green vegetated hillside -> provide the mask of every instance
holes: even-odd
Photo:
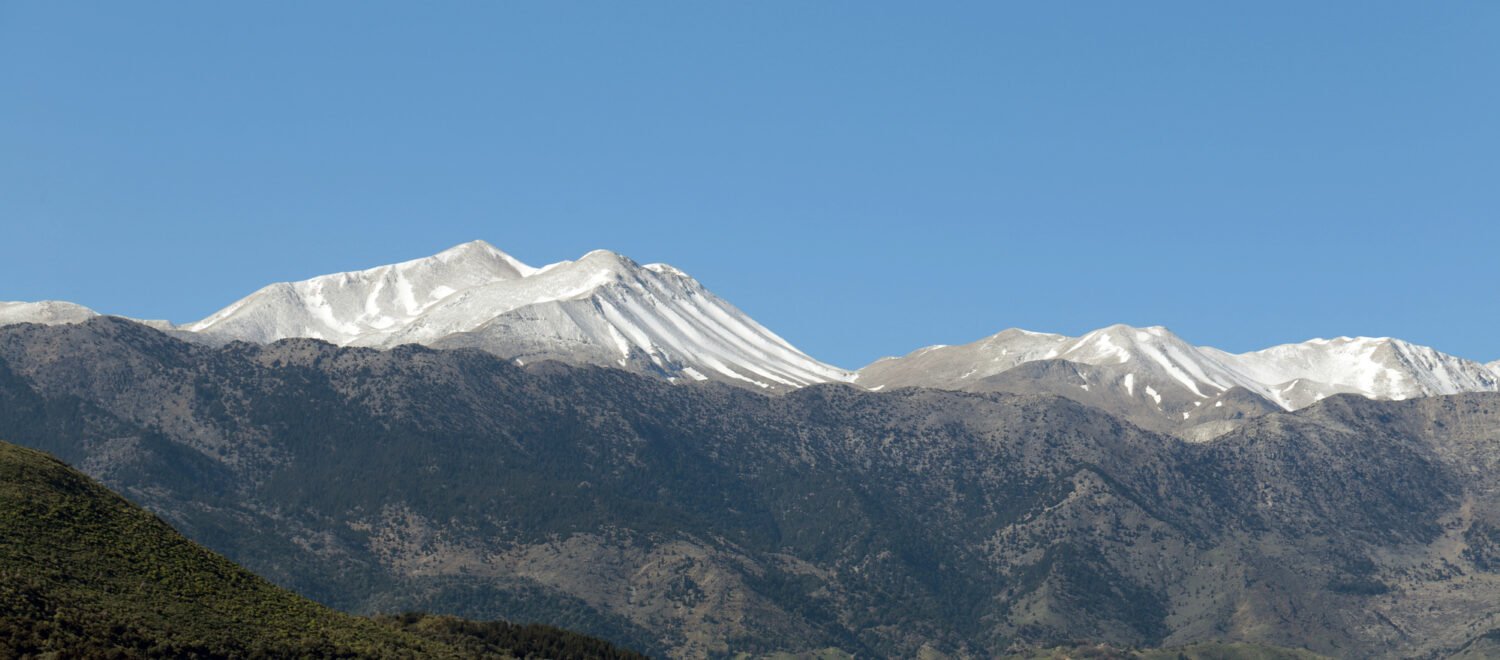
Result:
[[[1261,416],[1208,443],[1194,444],[1142,429],[1093,407],[1055,396],[906,389],[876,393],[827,384],[772,397],[720,385],[680,386],[616,370],[515,363],[473,350],[342,348],[311,340],[201,347],[121,319],[100,319],[69,326],[0,327],[0,435],[53,453],[161,516],[184,534],[276,583],[347,612],[423,610],[477,619],[545,621],[656,655],[697,658],[839,649],[859,657],[997,657],[1017,648],[1052,647],[1082,639],[1127,648],[1172,647],[1223,640],[1300,648],[1339,658],[1432,657],[1486,647],[1485,634],[1500,627],[1500,426],[1500,394],[1477,394],[1386,403],[1341,395],[1297,412]]]
[[[339,613],[275,586],[179,535],[165,523],[42,452],[0,442],[0,657],[374,657],[433,658],[584,657],[615,658],[638,657],[595,640],[552,629],[411,615],[375,621]]]

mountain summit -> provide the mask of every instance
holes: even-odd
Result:
[[[678,269],[662,264],[640,265],[623,256],[599,249],[576,259],[534,268],[482,241],[472,241],[423,259],[267,286],[200,321],[181,327],[203,337],[264,343],[292,337],[309,337],[346,345],[384,348],[412,342],[442,348],[470,347],[525,361],[548,359],[630,369],[681,380],[721,380],[768,389],[788,389],[823,382],[850,380],[852,375],[807,356]]]
[[[48,300],[35,302],[20,302],[0,301],[0,326],[18,323],[35,323],[47,325],[82,322],[99,315],[89,308],[69,302]]]
[[[1191,345],[1164,327],[1137,328],[1116,324],[1075,337],[1011,329],[967,345],[925,347],[903,357],[882,359],[858,371],[856,383],[875,389],[910,386],[982,391],[993,389],[993,378],[1029,362],[1059,360],[1094,368],[1087,371],[1110,377],[1124,394],[1183,418],[1231,389],[1241,388],[1288,410],[1299,409],[1335,394],[1352,393],[1375,399],[1401,399],[1468,392],[1500,390],[1500,375],[1494,367],[1451,356],[1430,348],[1391,338],[1356,338],[1318,339],[1239,354]],[[1074,386],[1084,392],[1100,386],[1083,374]]]

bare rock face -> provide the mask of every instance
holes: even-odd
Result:
[[[55,453],[164,517],[187,535],[283,585],[342,608],[363,612],[420,609],[476,617],[547,621],[676,658],[837,648],[860,656],[910,657],[922,652],[988,658],[1012,648],[1087,639],[1122,645],[1171,645],[1215,639],[1267,642],[1349,658],[1429,656],[1486,648],[1500,612],[1500,394],[1482,393],[1392,401],[1333,395],[1295,412],[1275,411],[1264,395],[1231,386],[1202,399],[1186,399],[1146,378],[1065,359],[1024,361],[1025,374],[990,374],[986,393],[910,388],[873,392],[841,384],[814,385],[773,397],[714,382],[678,385],[624,370],[512,361],[481,350],[341,347],[313,339],[197,346],[127,320],[100,318],[74,324],[0,326],[0,437]],[[1229,422],[1237,427],[1197,444],[1147,429],[1152,418],[1107,397],[1081,403],[1058,392],[1096,388],[1146,393],[1157,391],[1163,413],[1189,412],[1201,426]]]

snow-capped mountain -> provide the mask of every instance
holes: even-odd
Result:
[[[268,342],[291,337],[318,338],[342,345],[389,347],[412,342],[438,347],[475,347],[524,361],[547,358],[639,370],[685,380],[725,380],[771,389],[793,388],[820,382],[851,380],[852,374],[810,358],[681,271],[664,264],[641,265],[609,251],[593,251],[579,259],[533,268],[482,241],[473,241],[426,258],[360,271],[320,276],[305,281],[270,285],[202,320],[180,328],[211,339]]]
[[[780,391],[822,382],[852,382],[873,390],[917,386],[976,391],[1012,391],[1062,394],[1124,414],[1144,425],[1174,430],[1260,409],[1254,398],[1283,409],[1298,409],[1339,392],[1392,399],[1500,389],[1500,361],[1485,365],[1391,338],[1318,339],[1240,354],[1191,345],[1162,327],[1110,326],[1076,337],[1012,329],[964,346],[931,346],[899,358],[885,358],[852,373],[810,358],[678,269],[662,264],[641,265],[609,251],[593,251],[578,259],[534,268],[482,241],[472,241],[425,258],[363,270],[269,285],[200,321],[180,326],[157,320],[141,322],[184,339],[216,343],[238,340],[264,343],[292,337],[316,338],[342,345],[386,348],[412,342],[438,348],[477,348],[525,362],[545,359],[630,369],[684,381],[717,380]],[[78,323],[99,314],[66,301],[0,302],[0,323]]]
[[[1187,397],[1203,399],[1236,386],[1250,385],[1252,381],[1233,366],[1185,342],[1163,327],[1137,328],[1117,324],[1076,337],[1011,329],[969,345],[928,347],[901,358],[886,358],[858,371],[856,382],[869,387],[923,386],[950,389],[984,389],[978,383],[1025,363],[1044,360],[1060,360],[1099,367],[1110,366],[1121,372],[1122,384],[1129,394],[1158,399],[1164,390],[1181,390]]]
[[[1116,324],[1075,338],[1012,329],[968,345],[927,347],[903,357],[882,359],[858,371],[855,382],[875,390],[909,385],[982,391],[993,386],[985,381],[1029,361],[1060,360],[1098,367],[1109,367],[1126,396],[1149,401],[1164,412],[1190,418],[1195,408],[1237,386],[1288,409],[1297,409],[1337,393],[1354,393],[1377,399],[1401,399],[1463,392],[1500,390],[1500,374],[1492,367],[1391,338],[1357,338],[1319,339],[1236,355],[1213,348],[1192,346],[1163,327],[1137,328]],[[1083,381],[1078,388],[1088,390],[1091,386]]]
[[[37,323],[46,325],[83,322],[99,314],[86,307],[72,303],[60,301],[18,302],[0,301],[0,325],[23,323]]]
[[[919,386],[982,392],[994,391],[1060,395],[1115,414],[1144,427],[1191,437],[1200,437],[1195,428],[1213,421],[1212,432],[1200,434],[1208,438],[1231,428],[1222,423],[1226,414],[1262,414],[1277,407],[1268,401],[1270,393],[1232,364],[1189,344],[1162,327],[1138,328],[1118,324],[1075,337],[1012,329],[968,345],[927,347],[902,358],[886,358],[859,370],[855,383],[876,390],[907,386]]]
[[[1233,355],[1207,347],[1204,352],[1236,365],[1251,378],[1270,389],[1270,398],[1288,409],[1298,409],[1336,393],[1351,392],[1379,399],[1402,399],[1467,392],[1500,390],[1500,375],[1482,364],[1442,353],[1434,349],[1391,338],[1339,337],[1277,346],[1259,351]]]

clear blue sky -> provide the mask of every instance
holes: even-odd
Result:
[[[1322,335],[1395,335],[1486,362],[1500,353],[1500,2],[1152,2],[902,3],[796,2],[253,2],[0,2],[0,300],[68,299],[114,314],[193,321],[266,283],[414,258],[479,237],[534,265],[578,256],[597,247],[679,266],[811,354],[848,368],[931,343],[963,343],[1012,326],[1074,334],[1109,324],[1166,325],[1191,341],[1239,351]]]

